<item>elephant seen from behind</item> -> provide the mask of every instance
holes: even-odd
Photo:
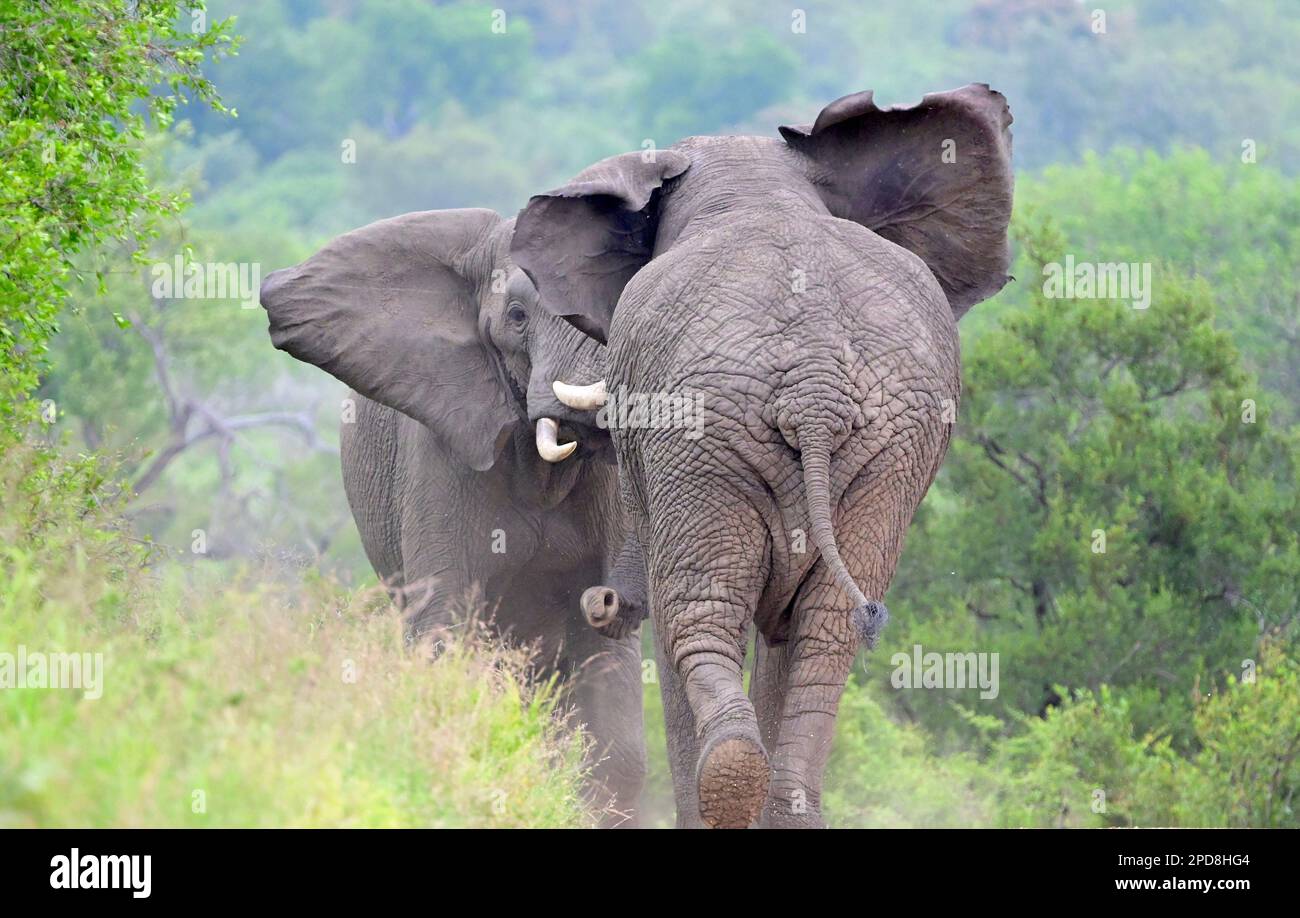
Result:
[[[957,318],[1006,283],[1012,191],[1010,113],[1003,97],[982,84],[930,95],[914,107],[878,109],[868,91],[826,105],[812,125],[781,128],[782,140],[747,136],[689,138],[666,149],[611,157],[589,168],[564,187],[533,197],[517,219],[511,254],[539,289],[542,306],[608,346],[608,372],[602,384],[557,390],[574,405],[604,401],[608,418],[624,418],[613,400],[692,393],[702,396],[705,422],[698,435],[658,423],[610,424],[625,505],[645,551],[679,825],[822,826],[821,789],[838,703],[860,644],[872,642],[887,615],[881,601],[892,578],[909,522],[945,456],[960,391]],[[750,623],[759,634],[749,697],[741,686]]]

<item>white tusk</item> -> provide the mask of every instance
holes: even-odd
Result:
[[[592,410],[603,406],[606,402],[606,381],[602,379],[595,383],[588,385],[571,385],[557,380],[553,382],[553,391],[556,397],[560,402],[568,407],[580,410]]]
[[[541,458],[550,463],[557,463],[563,460],[573,453],[578,445],[577,441],[561,445],[557,444],[558,426],[555,420],[543,417],[536,422],[536,448]]]

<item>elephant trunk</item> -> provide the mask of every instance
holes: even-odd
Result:
[[[535,424],[538,418],[549,417],[561,424],[595,427],[594,413],[600,406],[599,387],[607,368],[605,347],[587,338],[563,321],[551,319],[538,323],[537,338],[532,349],[531,369],[526,397],[530,418]]]
[[[846,567],[839,552],[832,521],[830,489],[831,438],[828,431],[816,427],[806,428],[799,430],[799,437],[806,501],[810,518],[810,536],[841,587],[853,601],[852,621],[862,641],[869,649],[874,648],[880,632],[888,620],[888,611],[883,602],[868,600]]]

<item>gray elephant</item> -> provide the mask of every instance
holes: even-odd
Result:
[[[486,209],[419,212],[378,222],[339,237],[300,265],[271,273],[260,289],[274,346],[324,369],[355,390],[344,407],[341,450],[345,488],[369,561],[406,614],[412,636],[453,624],[452,610],[478,588],[499,633],[512,641],[537,647],[543,674],[560,673],[579,719],[592,735],[592,796],[606,824],[633,825],[644,772],[639,637],[629,628],[611,637],[592,630],[578,610],[579,594],[590,584],[618,584],[624,619],[640,618],[644,579],[634,541],[625,541],[612,453],[583,421],[588,415],[559,403],[551,387],[555,379],[590,381],[604,374],[605,348],[538,307],[536,289],[508,257],[513,223]]]
[[[600,386],[560,390],[577,405],[602,400],[617,454],[624,495],[646,555],[679,824],[721,827],[821,825],[821,783],[841,694],[861,643],[871,644],[887,614],[882,604],[911,519],[945,455],[960,388],[957,317],[1006,283],[1012,183],[1008,108],[1003,97],[982,84],[928,96],[916,107],[878,109],[867,91],[828,104],[810,126],[782,127],[782,140],[745,136],[689,138],[665,150],[616,156],[596,164],[559,189],[534,197],[518,217],[511,253],[540,289],[543,306],[609,345],[609,377]],[[678,430],[651,412],[615,410],[615,400],[688,399],[702,398],[705,424]],[[750,622],[759,634],[750,698],[741,685]]]

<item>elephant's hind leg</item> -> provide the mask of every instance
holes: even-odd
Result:
[[[687,701],[683,685],[664,648],[660,632],[656,627],[654,638],[657,669],[664,717],[667,751],[673,785],[677,828],[702,828],[704,824],[700,816],[695,770],[699,757],[699,747],[696,737],[694,716]]]
[[[700,817],[707,826],[744,828],[757,820],[767,795],[768,767],[752,703],[743,690],[742,675],[748,626],[769,570],[767,530],[753,508],[733,494],[712,491],[689,503],[680,497],[652,509],[650,525],[655,537],[651,564],[652,610],[668,664],[676,670],[693,719],[700,756],[695,771]]]
[[[764,673],[764,683],[784,677],[783,687],[765,686],[766,692],[780,691],[783,697],[770,716],[768,731],[775,733],[775,742],[770,741],[772,781],[761,824],[776,828],[816,828],[825,826],[821,812],[822,775],[830,750],[840,697],[854,662],[858,639],[851,618],[852,604],[829,574],[818,571],[807,585],[796,611],[789,642],[776,650],[785,671]]]
[[[770,756],[774,753],[778,740],[780,720],[788,671],[788,643],[772,644],[760,633],[755,635],[755,657],[750,682],[750,696],[754,705],[763,742]]]
[[[671,650],[695,725],[696,742],[700,751],[694,777],[700,817],[705,825],[716,828],[745,828],[757,821],[767,794],[769,770],[753,707],[742,686],[743,637],[724,651],[712,649],[691,649],[692,640],[688,638]],[[740,618],[749,608],[745,602],[713,599],[685,604],[681,613],[692,620],[702,615],[724,619]]]
[[[785,676],[772,759],[772,786],[763,814],[764,827],[824,827],[821,809],[823,772],[830,752],[840,698],[864,638],[859,623],[854,621],[852,599],[845,593],[824,561],[819,560],[797,596],[788,643],[782,647]],[[907,524],[924,488],[918,489],[912,480],[892,471],[864,475],[845,493],[836,535],[846,568],[868,597],[882,598],[892,578]]]

